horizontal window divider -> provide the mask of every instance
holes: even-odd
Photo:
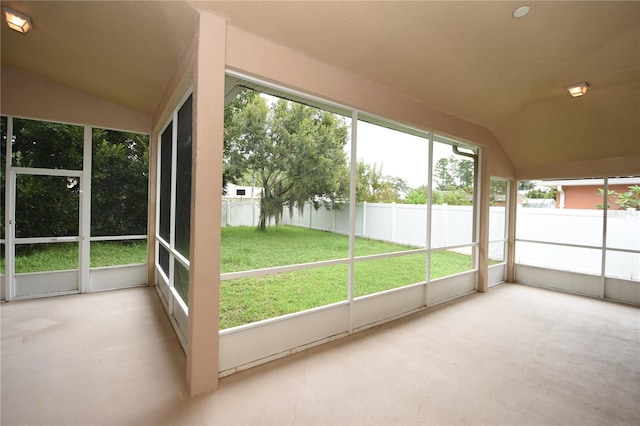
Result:
[[[495,243],[499,243],[508,241],[508,239],[506,238],[502,239],[490,240],[487,242],[490,244]]]
[[[187,317],[188,315],[188,307],[183,300],[181,295],[178,292],[175,287],[170,287],[170,291],[172,294],[175,300],[180,307],[186,315]]]
[[[428,252],[428,248],[421,248],[419,249],[407,250],[401,251],[384,253],[355,257],[355,262],[359,262],[380,259],[396,257],[407,255],[426,253]]]
[[[351,261],[347,258],[338,259],[290,265],[257,269],[244,271],[222,273],[220,276],[220,281],[227,281],[235,279],[279,273],[296,271],[317,268],[327,266],[331,266],[347,264]]]
[[[74,269],[66,269],[46,271],[28,272],[16,272],[15,275],[18,276],[24,277],[25,276],[44,276],[48,274],[60,274],[64,273],[75,272],[74,273],[79,271],[79,267]],[[72,290],[72,292],[76,293],[80,292],[77,290]],[[60,294],[62,293],[55,292],[55,294]],[[43,297],[41,296],[36,296],[39,297]]]
[[[554,242],[534,240],[522,239],[516,239],[515,242],[521,242],[539,244],[552,245],[568,247],[588,249],[602,250],[603,246],[597,246],[577,244]]]
[[[534,240],[522,239],[516,239],[515,242],[521,242],[539,244],[553,245],[560,246],[578,248],[590,249],[599,250],[603,250],[621,252],[636,254],[640,254],[640,250],[629,249],[609,247],[605,246],[600,246],[586,245],[566,243],[554,242]]]
[[[11,171],[20,174],[37,175],[58,176],[62,176],[67,177],[71,176],[76,177],[82,177],[84,171],[80,170],[52,169],[38,168],[22,167],[11,167]]]
[[[409,290],[407,289],[424,286],[428,283],[424,280],[419,282],[418,282],[388,289],[373,293],[360,296],[354,297],[354,303],[355,303],[369,299],[372,299],[385,296],[392,293],[396,293]]]
[[[155,265],[156,271],[160,273],[161,277],[165,282],[166,285],[169,285],[170,281],[167,275],[162,268],[159,263],[156,263]]]
[[[352,260],[355,262],[360,262],[379,259],[397,257],[414,254],[427,253],[427,248],[369,255],[356,257],[353,259],[345,258],[299,264],[263,268],[252,270],[232,272],[222,273],[220,276],[221,281],[225,281],[249,277],[296,271],[316,268],[328,266],[342,265],[349,264]]]
[[[179,252],[175,249],[172,249],[169,244],[158,235],[156,235],[156,239],[160,245],[179,261],[182,265],[188,269],[190,268],[190,260],[185,257]]]
[[[175,250],[171,250],[171,252],[174,256],[182,265],[183,266],[188,269],[190,268],[190,261],[184,257],[184,256],[174,249]]]
[[[478,242],[475,242],[471,243],[463,244],[451,246],[436,247],[432,247],[431,250],[433,252],[438,251],[451,250],[461,248],[471,247],[475,247],[478,246]]]
[[[636,254],[640,254],[640,250],[629,249],[617,248],[609,247],[605,247],[605,250],[610,251],[620,252],[627,253]]]
[[[90,241],[109,241],[130,240],[137,240],[146,239],[149,237],[146,235],[125,235],[121,236],[98,236],[90,237]]]
[[[64,237],[39,237],[21,238],[17,238],[13,240],[16,245],[23,244],[37,244],[52,243],[75,242],[80,242],[80,236],[66,236]]]
[[[171,251],[171,249],[170,244],[163,239],[163,238],[158,235],[156,235],[156,239],[160,245],[162,245],[167,251]]]
[[[417,254],[427,253],[431,250],[427,248],[416,249],[394,252],[376,254],[356,257],[353,259],[346,258],[282,266],[263,268],[251,270],[222,273],[220,276],[220,281],[226,281],[243,278],[296,271],[316,268],[328,266],[343,265],[348,264],[352,261],[355,263]],[[477,246],[478,243],[467,244],[431,249],[432,252],[460,248]]]
[[[123,269],[136,267],[145,266],[148,264],[144,263],[133,263],[131,264],[114,265],[106,266],[90,267],[91,272],[92,271],[102,270],[117,269]]]

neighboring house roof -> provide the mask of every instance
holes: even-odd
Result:
[[[604,179],[578,179],[576,180],[563,180],[543,181],[539,184],[542,186],[554,188],[558,186],[604,186]],[[609,178],[608,181],[608,185],[640,185],[640,178]]]

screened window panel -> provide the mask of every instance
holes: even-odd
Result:
[[[12,148],[12,165],[16,167],[26,167],[73,170],[82,170],[83,164],[83,150],[84,128],[80,126],[23,119],[13,119],[13,134],[14,140]]]
[[[170,242],[171,210],[171,180],[172,158],[172,122],[164,131],[161,136],[160,180],[159,220],[159,234],[166,242]]]
[[[78,177],[38,175],[18,175],[16,179],[16,217],[15,234],[17,238],[79,236],[79,210],[80,182]]]
[[[355,264],[354,290],[356,298],[362,296],[418,283],[425,282],[426,276],[426,254],[420,253],[389,258],[361,261]]]
[[[20,245],[16,245],[15,250],[15,273],[28,273],[79,269],[79,243],[75,242],[66,242],[64,243],[32,244]]]
[[[147,234],[147,223],[148,153],[149,139],[147,135],[136,134],[102,129],[93,129],[92,133],[91,236],[142,235]]]
[[[355,246],[356,256],[426,247],[427,201],[427,192],[429,153],[429,139],[359,119],[357,123],[358,128],[356,182],[356,234],[364,238],[357,241]],[[372,252],[372,244],[364,239],[384,241],[389,244],[380,245]]]
[[[189,279],[189,270],[183,266],[180,262],[174,260],[174,286],[177,292],[180,296],[184,302],[184,303],[188,305]]]
[[[608,211],[607,216],[607,247],[612,248],[617,248],[640,251],[640,210],[627,209],[629,210],[616,210]]]
[[[178,252],[188,259],[189,255],[190,233],[191,193],[192,153],[192,96],[190,96],[178,112],[177,135],[177,167],[176,172],[175,240],[175,247]]]
[[[432,193],[432,217],[431,244],[432,248],[471,244],[474,240],[474,222],[473,213],[475,168],[473,159],[455,153],[451,144],[440,142],[434,142],[433,183],[434,189]]]
[[[606,276],[609,277],[635,281],[640,282],[640,253],[617,252],[617,251],[608,250],[606,254]]]
[[[521,264],[546,268],[596,275],[601,274],[602,255],[600,249],[596,249],[573,247],[561,246],[550,244],[521,242],[516,242],[515,252],[517,264]]]
[[[166,276],[169,277],[169,252],[161,245],[159,245],[158,257],[158,261],[161,268]]]

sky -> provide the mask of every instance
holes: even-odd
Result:
[[[358,127],[357,156],[358,160],[363,159],[367,164],[372,165],[382,166],[382,174],[389,176],[398,177],[404,180],[411,189],[427,184],[428,176],[428,139],[358,120]],[[450,145],[434,142],[434,164],[438,159],[454,155]],[[345,146],[347,157],[351,158],[351,122],[350,117],[345,117],[349,128],[349,140]],[[278,98],[265,94],[261,94],[270,105],[276,102]]]
[[[362,121],[358,121],[357,138],[357,160],[363,159],[368,164],[382,165],[382,174],[402,178],[412,189],[427,184],[428,174],[428,139],[416,136]],[[439,158],[448,157],[454,155],[450,145],[434,142],[434,164]],[[350,142],[346,148],[350,158]]]

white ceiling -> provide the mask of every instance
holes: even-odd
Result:
[[[2,27],[2,62],[74,87],[148,114],[154,112],[192,34],[198,10],[205,9],[226,17],[230,24],[341,68],[409,96],[425,104],[488,128],[497,136],[516,167],[618,157],[640,156],[640,2],[531,2],[531,13],[518,21],[510,13],[525,2],[215,2],[184,1],[166,2],[1,2],[33,17],[34,31],[25,37]],[[571,99],[563,87],[582,80],[591,83],[591,90],[582,98]]]

